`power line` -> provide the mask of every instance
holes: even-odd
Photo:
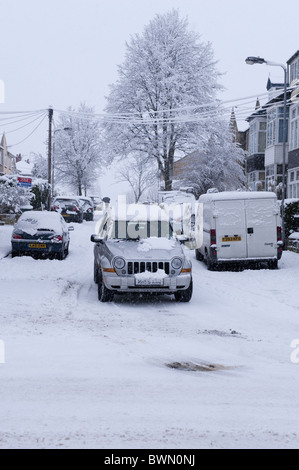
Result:
[[[46,114],[45,114],[36,127],[23,139],[17,143],[8,146],[9,148],[14,147],[22,143],[28,139],[40,126],[45,119],[46,118]]]
[[[40,117],[44,115],[46,113],[40,113],[36,118],[29,122],[25,124],[24,125],[12,130],[4,132],[7,134],[16,132],[28,126],[37,121]]]
[[[256,103],[257,96],[261,100],[265,98],[269,99],[269,92],[223,101],[218,100],[197,105],[193,105],[169,109],[153,110],[147,110],[132,112],[108,113],[92,113],[69,110],[63,110],[55,109],[54,111],[65,116],[72,116],[84,120],[94,120],[100,123],[128,125],[149,125],[163,123],[163,124],[186,123],[190,124],[213,118],[217,115],[230,116],[233,107],[237,118],[242,119],[247,118],[256,111],[250,105]],[[0,115],[20,115],[20,119],[9,122],[13,117],[0,118],[4,120],[6,126],[12,124],[37,116],[36,118],[23,126],[7,132],[14,132],[33,123],[42,115],[48,111],[44,109],[33,111],[1,111]],[[263,109],[272,106],[272,103],[262,106]],[[277,90],[277,96],[281,95],[281,90]],[[280,104],[279,100],[276,105]],[[0,126],[3,127],[3,122]]]

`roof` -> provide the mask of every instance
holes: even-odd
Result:
[[[18,221],[16,225],[19,227],[26,227],[26,231],[30,231],[27,233],[35,233],[38,229],[53,230],[57,233],[62,233],[62,226],[63,220],[60,214],[56,212],[42,211],[25,211],[21,216]]]
[[[287,62],[288,65],[296,59],[299,55],[299,50],[295,52]]]
[[[283,90],[284,86],[284,83],[273,83],[270,78],[269,76],[267,83],[266,89],[269,91],[272,88],[280,89],[282,88]]]
[[[16,163],[17,173],[24,176],[32,176],[33,163],[30,162],[29,159],[23,159],[17,162]]]
[[[200,196],[198,202],[209,201],[227,200],[256,199],[277,199],[276,194],[272,192],[260,191],[226,191],[224,192],[215,193],[211,193],[205,194]]]

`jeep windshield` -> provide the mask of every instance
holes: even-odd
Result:
[[[170,238],[173,236],[173,232],[171,224],[167,221],[143,221],[114,220],[112,224],[111,231],[111,238],[115,239],[128,240],[135,240],[144,239],[152,237],[165,238]]]

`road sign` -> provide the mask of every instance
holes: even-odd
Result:
[[[18,177],[18,186],[24,187],[31,188],[32,184],[32,178],[24,177]]]

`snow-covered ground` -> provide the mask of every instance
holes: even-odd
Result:
[[[115,297],[114,303],[104,304],[97,301],[97,290],[93,280],[93,247],[89,235],[94,232],[95,221],[75,225],[71,238],[70,254],[65,261],[35,260],[28,257],[16,258],[9,257],[11,227],[0,227],[0,346],[5,354],[5,362],[0,364],[0,448],[198,449],[205,448],[299,448],[298,389],[299,365],[291,342],[299,337],[299,301],[298,296],[299,254],[284,252],[278,270],[246,270],[242,272],[211,272],[190,253],[193,262],[194,294],[190,304],[181,304],[168,297],[143,299],[131,297]]]

